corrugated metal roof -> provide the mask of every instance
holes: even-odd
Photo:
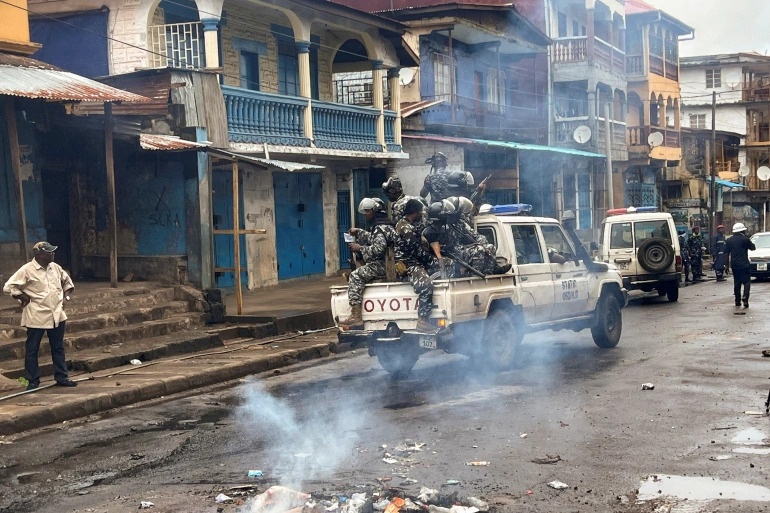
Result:
[[[477,139],[450,137],[435,135],[420,135],[404,134],[402,137],[406,139],[420,139],[459,144],[470,144],[521,150],[524,151],[544,151],[593,158],[605,158],[605,155],[586,151],[569,148],[556,147],[523,143]]]
[[[305,170],[320,170],[325,168],[325,166],[310,164],[295,162],[277,160],[261,158],[248,155],[241,154],[212,147],[207,149],[210,153],[224,157],[229,160],[239,160],[247,162],[251,162],[270,169],[278,169],[290,172]]]
[[[749,186],[738,183],[721,179],[716,177],[715,183],[724,187],[733,188],[745,188]],[[710,182],[712,177],[708,176],[707,175],[706,180]]]
[[[154,151],[173,151],[194,150],[208,147],[210,144],[206,143],[202,143],[184,140],[175,136],[151,134],[140,134],[140,145],[142,149]]]
[[[406,118],[411,116],[417,113],[442,103],[446,100],[440,99],[438,100],[429,100],[417,102],[407,102],[401,103],[401,112],[402,118]]]
[[[141,102],[149,100],[142,96],[115,88],[61,69],[34,59],[0,52],[0,95],[6,95],[53,100],[70,101],[114,101]]]

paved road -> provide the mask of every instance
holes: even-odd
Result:
[[[496,375],[480,373],[462,357],[435,353],[422,358],[408,380],[394,382],[361,350],[256,379],[95,416],[15,438],[0,439],[0,512],[134,512],[142,501],[154,502],[156,511],[190,512],[251,511],[250,505],[216,504],[214,498],[221,491],[237,499],[235,485],[256,484],[244,499],[282,481],[324,497],[377,489],[381,482],[416,496],[421,485],[438,488],[452,478],[461,484],[441,486],[442,494],[474,495],[488,500],[495,511],[547,512],[556,511],[650,511],[667,504],[675,511],[764,511],[770,504],[768,451],[762,440],[770,431],[767,417],[744,414],[748,410],[762,410],[770,381],[770,360],[760,356],[768,341],[770,285],[757,283],[747,315],[734,315],[730,283],[710,282],[683,289],[677,305],[657,298],[635,298],[624,312],[624,335],[617,349],[596,349],[588,332],[549,332],[524,338],[524,356],[518,369]],[[424,444],[419,452],[399,453],[394,448],[406,444]],[[649,475],[659,476],[645,485],[640,496],[651,500],[636,503],[639,486]],[[531,462],[549,454],[562,459],[553,465]],[[557,479],[569,488],[555,491],[546,484]],[[249,469],[264,471],[262,478],[247,478]],[[644,382],[655,383],[654,391],[641,391]],[[467,466],[472,461],[488,461],[490,466]],[[682,497],[659,498],[673,490]],[[385,463],[386,452],[398,462]]]

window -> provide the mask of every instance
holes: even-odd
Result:
[[[434,77],[434,99],[440,99],[451,100],[454,93],[453,83],[451,74],[454,67],[452,59],[447,55],[438,53],[434,53],[433,59]]]
[[[711,68],[706,70],[706,88],[721,88],[721,68]]]
[[[633,239],[631,229],[631,223],[619,223],[611,225],[610,242],[610,249],[626,249],[633,248]]]
[[[478,227],[477,232],[481,235],[485,237],[488,242],[497,248],[496,236],[494,227],[489,226],[487,227]]]
[[[519,265],[545,263],[544,262],[535,225],[511,225],[512,233],[513,233],[517,264]]]
[[[568,259],[574,259],[574,250],[564,234],[560,226],[556,225],[541,225],[541,228],[546,245],[549,250],[553,249],[557,253]]]
[[[258,91],[260,89],[259,68],[259,55],[256,53],[245,51],[240,51],[240,87],[246,89],[254,90]]]
[[[298,57],[296,51],[292,52],[282,52],[279,48],[278,59],[278,65],[279,93],[284,95],[299,96],[299,76]]]
[[[689,118],[690,120],[690,128],[697,129],[706,129],[706,114],[690,114]]]
[[[505,74],[502,70],[498,71],[497,69],[489,68],[486,77],[487,100],[489,103],[490,110],[495,110],[505,105]]]
[[[645,240],[652,238],[662,238],[669,241],[671,240],[671,236],[668,223],[666,220],[661,220],[657,221],[651,221],[635,222],[634,227],[635,236],[637,247]]]
[[[558,37],[567,37],[567,17],[565,13],[559,12],[558,15]]]
[[[578,220],[578,229],[591,229],[592,225],[591,185],[591,173],[583,173],[578,176],[578,210],[577,214]]]
[[[578,22],[573,20],[572,25],[572,33],[573,37],[576,37],[580,35],[580,27]]]

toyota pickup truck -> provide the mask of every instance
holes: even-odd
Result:
[[[476,217],[476,230],[497,248],[497,258],[512,263],[511,271],[502,275],[434,280],[433,308],[430,320],[435,326],[435,333],[421,333],[414,330],[417,323],[417,296],[408,282],[371,283],[365,287],[362,310],[364,325],[363,330],[340,330],[339,341],[368,345],[370,355],[377,357],[382,367],[391,374],[402,375],[410,371],[422,353],[433,350],[465,354],[496,370],[508,369],[515,363],[522,338],[526,333],[550,329],[591,330],[595,345],[604,348],[614,348],[620,340],[622,328],[622,308],[627,305],[627,292],[623,287],[622,277],[613,264],[593,262],[573,230],[564,230],[556,219],[504,214],[520,209],[492,207],[490,212]],[[336,323],[350,314],[346,286],[333,286],[331,290],[331,308]]]

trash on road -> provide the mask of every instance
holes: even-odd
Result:
[[[643,383],[641,387],[641,390],[654,390],[655,386],[653,383]]]
[[[131,361],[130,359],[130,364],[135,365],[142,365],[142,361],[138,359],[132,359]]]
[[[489,504],[482,500],[475,497],[469,496],[465,501],[469,506],[474,507],[478,509],[478,511],[485,512],[489,511]]]
[[[427,487],[423,486],[421,488],[417,498],[420,501],[424,503],[435,503],[437,500],[439,495],[439,491],[435,489],[431,489]]]
[[[522,433],[521,435],[520,433],[520,438],[524,439],[527,438],[528,434],[529,433]]]
[[[400,462],[394,458],[383,458],[383,460],[382,461],[388,464],[396,464]]]
[[[154,508],[155,506],[155,504],[151,502],[147,501],[141,501],[140,504],[140,509],[147,509]]]
[[[626,495],[622,495],[617,497],[618,501],[620,501],[621,504],[627,504],[631,501],[630,500]]]
[[[735,315],[740,315],[745,316],[746,314],[746,312],[742,311],[737,311],[732,313]]]
[[[566,485],[568,484],[555,480],[546,484],[550,487],[559,490],[566,489],[570,486]]]
[[[709,460],[714,461],[720,461],[729,459],[732,457],[729,455],[716,455],[718,456],[713,456],[709,457]]]
[[[218,503],[222,503],[233,500],[234,499],[222,493],[220,493],[220,494],[216,496],[215,501]]]
[[[452,479],[450,479],[446,481],[447,486],[448,485],[459,485],[460,483],[460,481]]]
[[[384,511],[387,513],[398,513],[405,504],[404,499],[397,497],[392,499]]]
[[[265,513],[271,511],[284,511],[303,507],[310,498],[309,494],[296,491],[280,485],[276,485],[271,487],[263,493],[257,496],[253,501],[251,507],[251,513]]]
[[[762,352],[762,356],[765,357],[770,357],[770,350],[763,350]]]
[[[750,410],[748,411],[743,412],[748,415],[752,415],[761,416],[765,415],[765,412],[759,411]]]
[[[559,461],[561,461],[561,459],[560,455],[552,455],[546,454],[546,457],[542,458],[538,458],[531,460],[533,463],[542,464],[555,464]]]
[[[487,461],[472,461],[470,462],[466,462],[465,465],[468,466],[489,466],[491,462]]]
[[[410,478],[406,478],[399,484],[402,486],[407,486],[418,483],[418,480],[416,479]]]
[[[385,511],[385,509],[389,506],[390,502],[390,501],[386,499],[383,499],[373,504],[373,509],[377,511]]]
[[[259,470],[249,470],[248,473],[248,477],[259,477],[263,476],[263,471]]]

